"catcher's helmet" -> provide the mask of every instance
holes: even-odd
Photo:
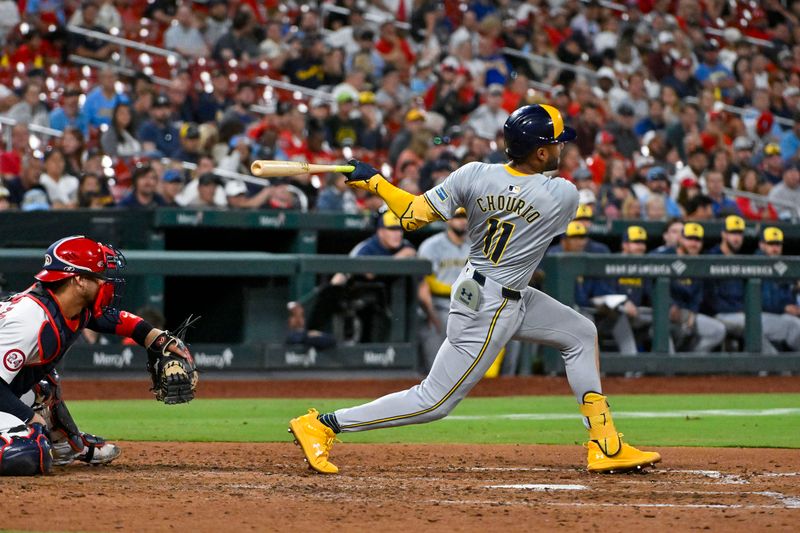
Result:
[[[522,107],[513,112],[504,123],[504,136],[507,156],[513,159],[523,159],[535,149],[540,146],[571,141],[577,137],[574,129],[566,126],[559,110],[549,105],[537,104]]]
[[[93,277],[106,282],[101,288],[94,304],[94,315],[98,316],[113,311],[121,297],[124,284],[122,272],[126,264],[125,259],[121,252],[111,246],[93,240],[84,236],[71,236],[59,240],[49,246],[45,254],[43,269],[34,276],[37,280],[45,282],[53,282],[79,275]]]

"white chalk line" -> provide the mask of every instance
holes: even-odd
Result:
[[[545,502],[537,501],[535,505],[540,506],[583,507],[604,507],[627,508],[688,508],[723,509],[786,509],[787,507],[783,505],[735,504],[683,504],[661,503],[629,503],[599,502],[595,503],[589,502]],[[434,500],[426,501],[429,503],[444,505],[475,505],[508,506],[530,506],[534,504],[526,502],[510,502],[506,501],[502,502],[491,500]]]
[[[589,490],[588,486],[577,484],[509,484],[505,485],[490,485],[483,487],[490,489],[504,489],[527,490],[540,492],[547,491],[572,491]]]
[[[745,417],[790,416],[800,415],[800,408],[775,408],[771,409],[714,409],[692,410],[666,411],[614,411],[614,419],[627,418],[631,419],[644,418],[650,419],[655,418],[718,417]],[[580,414],[576,413],[517,413],[515,414],[480,415],[451,415],[443,419],[454,421],[503,420],[528,421],[574,420],[580,418]]]

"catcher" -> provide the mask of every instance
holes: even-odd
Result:
[[[151,374],[156,399],[168,404],[183,403],[193,399],[197,381],[197,371],[192,357],[182,339],[191,317],[174,333],[155,328],[141,318],[118,308],[124,281],[122,274],[126,264],[123,255],[113,247],[82,236],[71,236],[53,243],[46,251],[43,268],[35,277],[37,281],[26,290],[0,302],[0,475],[30,475],[49,472],[51,465],[65,465],[77,460],[92,464],[107,464],[121,455],[119,447],[78,429],[62,397],[59,377],[55,368],[85,328],[98,332],[128,337],[148,349],[148,369]]]

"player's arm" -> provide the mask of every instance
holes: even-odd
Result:
[[[451,285],[441,281],[434,274],[430,274],[425,277],[425,281],[430,289],[430,292],[435,296],[441,297],[445,297],[449,298],[451,294]]]
[[[141,346],[150,349],[156,339],[163,334],[168,334],[163,330],[155,327],[142,318],[132,313],[125,311],[114,311],[111,315],[105,314],[99,317],[92,317],[87,325],[89,329],[102,333],[114,334],[120,336],[130,338]],[[182,342],[169,342],[168,350],[178,356],[191,360],[191,356]]]
[[[390,209],[400,220],[405,231],[414,231],[436,220],[442,219],[434,210],[424,195],[414,195],[395,186],[386,180],[377,169],[365,163],[355,160],[347,162],[355,167],[355,171],[346,174],[348,185],[368,191],[382,198]]]
[[[40,417],[36,420],[33,409],[21,401],[17,393],[12,386],[15,380],[39,345],[39,332],[45,319],[43,311],[34,303],[24,300],[16,304],[16,309],[8,311],[0,330],[0,400],[0,412],[9,413],[27,423],[42,422]]]

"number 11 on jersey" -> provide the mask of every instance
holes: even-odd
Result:
[[[489,218],[487,222],[488,227],[483,242],[483,253],[494,265],[498,264],[502,257],[508,243],[515,228],[515,224],[508,222],[503,222],[496,218]]]

